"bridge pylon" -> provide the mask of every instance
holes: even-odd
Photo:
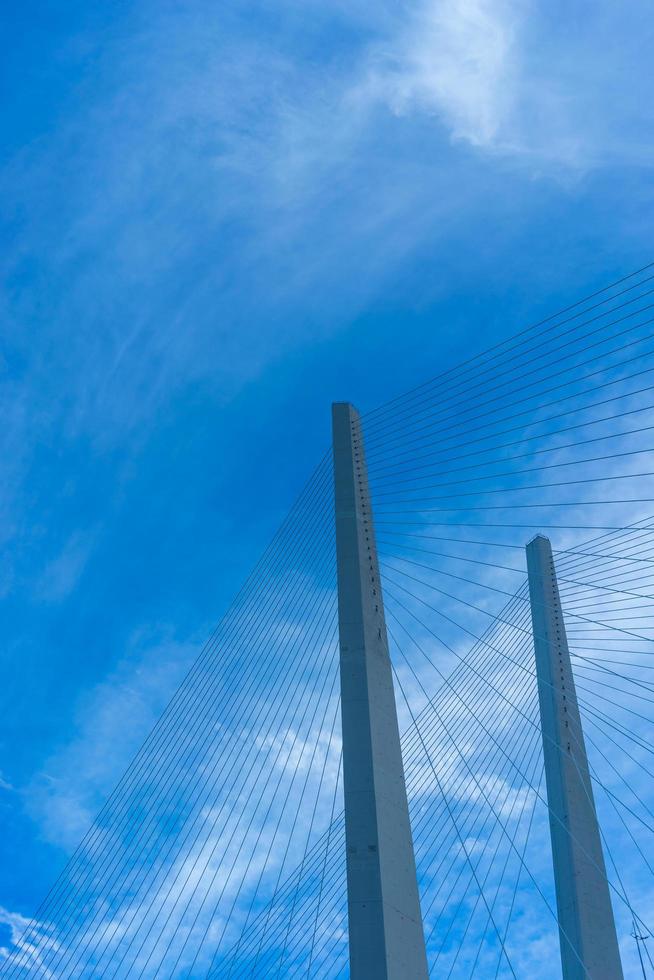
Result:
[[[348,403],[333,404],[333,437],[344,787],[350,970],[351,980],[428,980],[428,970],[411,831],[374,530],[360,420],[356,409]]]
[[[551,545],[546,537],[538,534],[526,547],[534,643],[558,918],[563,980],[622,980],[623,974],[595,804]]]

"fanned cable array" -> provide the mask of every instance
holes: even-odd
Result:
[[[654,763],[651,732],[654,668],[654,266],[650,266],[362,416],[428,956],[431,974],[451,978],[555,976],[559,939],[524,544],[539,531],[551,538],[604,848],[607,874],[626,976],[654,976],[651,933],[654,896]],[[5,963],[1,976],[86,977],[345,978],[348,974],[332,467],[327,453],[200,657]]]
[[[34,918],[16,951],[5,964],[2,976],[111,977],[202,976],[208,972],[214,953],[232,944],[298,861],[308,838],[317,837],[324,828],[339,760],[337,632],[331,460],[328,454],[318,468],[232,606]]]
[[[470,644],[483,640],[488,657],[503,664],[493,685],[484,687],[499,716],[503,707],[522,714],[510,723],[526,749],[535,734],[538,758],[542,756],[536,700],[521,703],[520,679],[534,700],[536,687],[524,548],[538,531],[551,538],[601,827],[607,869],[626,975],[649,975],[654,830],[651,744],[654,571],[654,332],[652,328],[653,269],[647,268],[368,414],[364,419],[368,462],[388,621],[398,653],[395,664],[411,703],[433,690],[448,663],[456,663]],[[451,976],[494,975],[491,967],[474,960],[466,973],[472,931],[482,931],[481,957],[505,942],[498,975],[534,975],[537,966],[528,960],[530,949],[542,948],[548,920],[552,957],[556,957],[557,921],[549,849],[547,797],[539,776],[523,758],[512,772],[519,790],[533,794],[533,863],[526,859],[520,879],[528,894],[516,906],[524,921],[505,936],[483,878],[489,845],[474,837],[473,854],[484,848],[478,869],[472,856],[466,872],[475,912],[453,968],[444,958],[447,946],[430,947],[430,966]],[[526,919],[540,917],[539,945],[530,940]],[[488,641],[489,624],[512,631],[498,641]],[[484,751],[490,752],[497,736],[494,723],[485,737]],[[488,801],[488,814],[503,822],[502,809]],[[429,935],[429,891],[422,881],[427,927]],[[521,666],[509,640],[528,653]],[[480,769],[475,756],[470,767],[471,786]]]

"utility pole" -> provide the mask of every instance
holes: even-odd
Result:
[[[539,534],[526,547],[532,620],[556,895],[563,980],[622,980],[623,975],[604,859],[570,657],[550,541]]]
[[[350,966],[351,980],[428,980],[428,971],[395,700],[359,413],[349,403],[335,403],[332,408],[340,654],[340,664]]]

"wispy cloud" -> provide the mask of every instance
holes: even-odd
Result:
[[[584,41],[562,28],[561,19],[532,0],[420,0],[403,6],[389,28],[369,45],[366,68],[358,92],[363,101],[382,102],[400,116],[423,114],[433,117],[452,140],[467,143],[478,150],[525,164],[532,175],[570,177],[620,159],[624,163],[637,165],[646,161],[638,122],[645,126],[651,118],[650,110],[635,99],[631,87],[634,59],[643,58],[639,40],[630,40],[630,52],[610,44],[611,33],[621,29],[616,19],[625,13],[602,3],[584,14]],[[613,100],[617,91],[628,112],[621,116]],[[638,20],[637,3],[627,16]]]
[[[77,712],[76,734],[46,761],[25,790],[26,807],[44,835],[51,843],[71,851],[88,829],[100,808],[173,694],[197,651],[194,644],[177,642],[167,630],[152,630],[133,637],[124,656],[115,669],[104,681],[83,696]]]
[[[374,45],[370,55],[371,67],[366,81],[370,95],[384,99],[395,112],[402,114],[422,110],[439,117],[454,139],[464,140],[476,146],[489,148],[496,145],[515,105],[520,81],[519,61],[521,27],[526,12],[524,0],[423,0],[405,11],[407,18],[394,39]]]
[[[66,542],[58,556],[48,562],[36,584],[36,592],[38,597],[48,602],[57,602],[66,598],[75,588],[84,570],[92,549],[95,537],[92,533],[75,532]]]

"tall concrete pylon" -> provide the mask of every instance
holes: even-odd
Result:
[[[526,547],[533,632],[557,905],[563,980],[622,980],[623,974],[583,733],[550,540],[539,534]]]
[[[428,980],[428,970],[395,701],[364,452],[359,415],[349,403],[333,404],[333,435],[343,755],[350,966],[351,980]]]

